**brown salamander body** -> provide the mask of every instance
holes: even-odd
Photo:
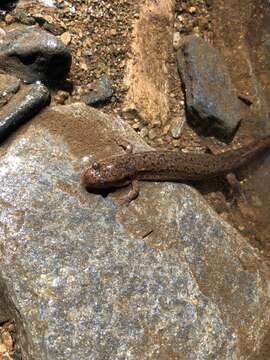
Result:
[[[246,164],[258,154],[270,147],[270,134],[261,138],[261,139],[239,149],[228,151],[218,155],[189,153],[183,153],[180,151],[163,151],[163,150],[126,154],[111,157],[94,164],[86,170],[83,176],[83,181],[87,188],[105,188],[125,186],[134,180],[153,181],[197,181],[224,175],[232,172]]]

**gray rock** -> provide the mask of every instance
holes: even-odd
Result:
[[[223,59],[219,52],[202,39],[196,36],[188,36],[181,46],[177,53],[178,68],[186,91],[186,104],[188,119],[198,132],[207,135],[213,135],[224,140],[230,140],[234,134],[242,118],[242,114],[241,105],[227,69]]]
[[[10,27],[6,32],[6,36],[2,38],[0,45],[0,68],[1,70],[14,75],[29,82],[40,80],[44,82],[51,82],[65,78],[70,69],[71,63],[71,56],[69,51],[65,45],[58,39],[54,36],[36,27],[32,27],[21,25],[17,25],[14,27]]]
[[[80,183],[81,171],[86,165],[85,154],[93,160],[123,151],[113,140],[116,135],[131,140],[137,151],[148,148],[121,119],[114,119],[82,104],[58,106],[43,112],[18,132],[12,142],[1,149],[0,236],[1,261],[0,286],[0,321],[15,317],[18,328],[18,337],[24,359],[82,360],[97,359],[168,359],[207,360],[212,359],[227,360],[246,359],[259,351],[264,336],[269,330],[270,309],[269,305],[270,287],[269,270],[255,250],[231,227],[220,219],[195,190],[183,184],[162,183],[144,183],[138,199],[128,207],[120,206],[118,200],[127,189],[120,190],[106,197],[85,192]]]
[[[113,93],[113,90],[109,79],[107,75],[103,75],[100,79],[98,84],[97,89],[83,96],[82,97],[82,101],[91,106],[98,106],[103,104],[108,101],[112,97]]]
[[[19,90],[20,86],[20,80],[13,76],[6,74],[0,74],[0,107],[1,107],[6,104],[15,93]]]
[[[50,99],[50,94],[48,90],[44,85],[40,84],[33,84],[24,87],[18,94],[11,99],[7,105],[0,109],[0,142],[2,142],[15,130],[21,125],[25,122],[30,119],[40,111],[43,107],[47,105]]]
[[[12,15],[16,21],[22,23],[20,24],[31,25],[35,25],[36,22],[34,18],[26,13],[23,9],[16,8],[12,13]]]

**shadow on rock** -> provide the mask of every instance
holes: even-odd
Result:
[[[6,10],[9,11],[15,8],[18,2],[18,0],[2,0],[0,5],[0,9]]]

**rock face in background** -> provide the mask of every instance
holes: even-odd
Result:
[[[269,305],[270,281],[268,269],[255,250],[232,228],[221,220],[208,206],[197,192],[186,185],[166,183],[162,184],[152,183],[143,184],[140,197],[128,207],[119,206],[118,198],[129,189],[122,189],[106,197],[87,193],[80,184],[80,175],[86,164],[86,154],[93,160],[124,151],[112,141],[115,136],[124,137],[134,143],[136,151],[148,148],[120,119],[114,119],[82,104],[69,106],[59,106],[45,111],[19,131],[1,150],[0,234],[1,264],[0,289],[0,321],[15,317],[18,325],[18,338],[22,347],[24,359],[122,359],[128,356],[133,359],[246,359],[260,351],[262,341],[269,328],[270,309]]]
[[[212,4],[212,12],[214,36],[214,45],[222,54],[230,71],[231,76],[238,93],[249,97],[252,102],[250,106],[245,106],[244,118],[238,131],[239,136],[254,138],[270,132],[270,62],[270,11],[269,0],[215,0]],[[241,185],[251,210],[247,211],[244,206],[232,215],[232,223],[237,217],[240,223],[245,224],[246,230],[245,232],[254,245],[258,246],[268,257],[270,252],[270,225],[269,221],[270,201],[269,189],[270,185],[270,178],[269,174],[270,164],[269,158],[258,169],[254,169],[248,179]],[[268,359],[269,355],[264,358]]]
[[[231,80],[230,75],[222,58],[218,51],[202,39],[196,36],[190,36],[185,39],[177,53],[177,58],[179,70],[185,88],[186,96],[186,104],[188,119],[199,132],[208,135],[214,135],[222,139],[230,139],[234,134],[241,120],[241,104]]]
[[[18,25],[13,27],[10,27],[5,36],[1,38],[0,47],[0,70],[16,76],[29,82],[40,80],[46,82],[55,81],[64,78],[70,70],[71,62],[71,56],[66,46],[54,36],[36,27],[30,27],[22,25]]]
[[[245,120],[241,125],[240,131],[244,134],[248,132],[255,135],[261,135],[270,131],[270,126],[270,69],[269,65],[270,39],[270,9],[268,0],[255,1],[251,0],[215,0],[212,4],[212,11],[214,38],[214,45],[222,54],[230,71],[233,82],[239,93],[249,97],[252,101],[252,106],[246,107]]]

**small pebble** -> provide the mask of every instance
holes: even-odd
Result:
[[[168,134],[169,130],[170,130],[171,124],[166,124],[168,125],[165,125],[162,131],[162,135],[164,135]]]
[[[194,34],[194,35],[199,36],[200,36],[200,30],[198,26],[197,26],[193,28]]]
[[[171,123],[171,129],[170,127],[171,134],[174,139],[179,139],[181,137],[183,126],[185,121],[183,119],[179,118],[174,118]]]
[[[12,24],[14,21],[14,17],[12,15],[8,14],[5,16],[5,23],[8,25]]]
[[[154,120],[152,123],[153,127],[156,128],[160,128],[161,126],[161,121],[159,120]]]
[[[0,354],[6,353],[8,350],[6,346],[2,343],[2,345],[0,342]]]
[[[149,132],[147,127],[143,127],[145,128],[142,128],[140,132],[140,136],[145,137],[148,135],[148,131]]]
[[[80,65],[80,68],[85,71],[89,70],[88,69],[88,67],[86,63],[84,62],[83,61]]]
[[[253,202],[255,206],[260,207],[262,207],[263,204],[261,200],[258,196],[252,196],[252,202]]]
[[[153,128],[149,130],[148,136],[150,140],[154,140],[157,136],[157,130],[154,128]]]
[[[59,91],[58,91],[54,98],[55,102],[59,104],[63,104],[62,105],[64,104],[66,99],[69,97],[69,93],[61,90]]]
[[[189,8],[189,13],[191,14],[195,14],[197,10],[196,7],[192,6]]]
[[[159,146],[163,146],[164,144],[164,142],[162,138],[158,138],[157,140],[156,138],[156,144]]]
[[[0,27],[0,39],[6,36],[6,33],[4,29]]]
[[[71,41],[71,36],[69,32],[64,32],[60,37],[61,40],[65,45],[69,45]]]
[[[173,35],[173,46],[175,50],[178,50],[180,48],[181,40],[181,36],[179,32],[175,32]]]
[[[138,123],[136,123],[132,125],[132,128],[135,130],[139,130],[140,126],[140,124]]]
[[[115,36],[117,33],[118,32],[114,29],[111,29],[110,31],[110,35]]]
[[[2,342],[9,351],[12,350],[13,346],[13,341],[11,336],[9,332],[8,331],[4,331],[1,335]]]

